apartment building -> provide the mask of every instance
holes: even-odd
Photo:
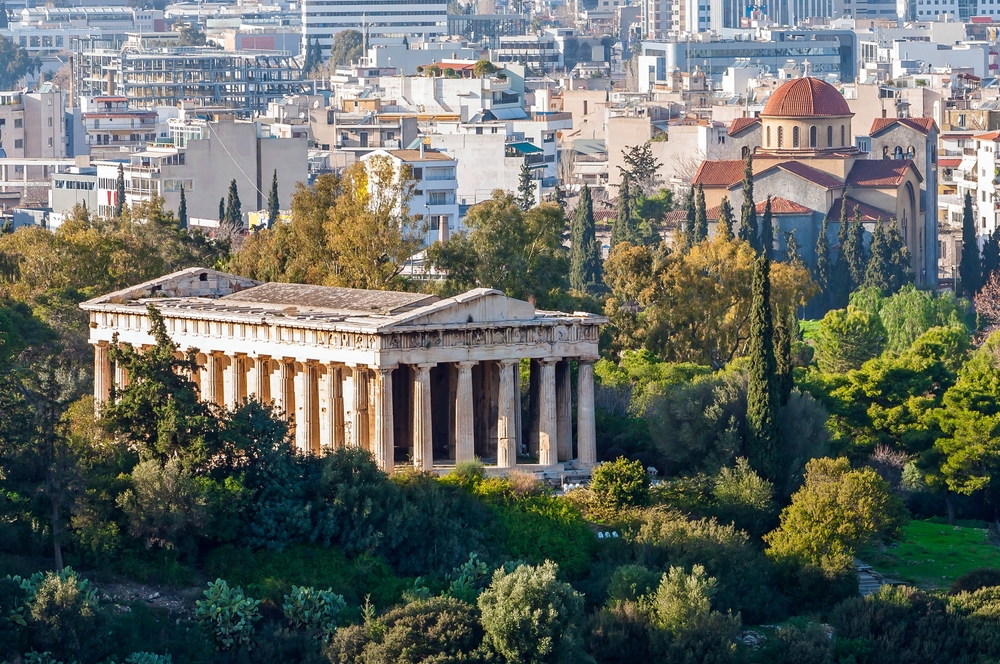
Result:
[[[303,52],[308,44],[319,42],[326,56],[337,32],[348,30],[365,31],[368,44],[399,43],[405,38],[410,41],[448,35],[448,0],[416,0],[412,2],[401,2],[397,0],[304,0],[301,5],[302,43]]]
[[[157,136],[157,111],[133,109],[129,108],[127,97],[118,96],[101,96],[81,99],[82,120],[85,134],[85,141],[93,160],[114,158],[116,153],[134,151],[155,140]]]
[[[67,136],[64,93],[47,83],[34,92],[20,92],[16,91],[0,92],[0,150],[7,158],[42,158],[59,159],[67,157]],[[49,168],[42,166],[29,166],[26,175],[22,166],[18,165],[6,173],[8,178],[15,179],[49,179]]]

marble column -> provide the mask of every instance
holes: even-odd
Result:
[[[432,415],[430,370],[435,364],[419,364],[414,367],[413,394],[413,455],[414,467],[419,471],[430,471],[433,467]]]
[[[201,400],[211,403],[221,405],[223,398],[220,388],[221,363],[222,361],[218,353],[213,351],[206,354],[206,360],[202,370],[201,389]]]
[[[295,409],[294,378],[295,371],[294,360],[288,358],[284,358],[278,361],[278,393],[274,395],[275,406],[280,414],[282,414],[290,424],[294,424]]]
[[[376,395],[374,406],[375,421],[374,442],[374,453],[377,464],[384,472],[391,473],[394,468],[394,435],[392,372],[396,366],[376,367]]]
[[[597,462],[594,399],[593,359],[581,359],[578,362],[577,413],[578,418],[577,429],[577,447],[578,451],[577,462],[583,465],[593,465]]]
[[[555,373],[556,359],[546,358],[540,362],[541,374],[539,384],[539,428],[538,461],[539,465],[551,465],[556,463],[557,443],[557,421]]]
[[[102,405],[107,403],[110,395],[111,379],[111,367],[109,357],[109,344],[105,341],[98,341],[94,346],[94,391],[95,411],[99,411]]]
[[[114,386],[117,391],[123,390],[129,383],[128,369],[120,362],[116,362],[114,369]]]
[[[352,365],[353,380],[352,393],[353,397],[351,431],[352,438],[350,442],[353,447],[367,448],[369,439],[368,424],[368,369],[366,365]]]
[[[478,363],[474,362],[457,362],[458,372],[456,396],[456,463],[463,461],[471,461],[475,459],[474,425],[474,415],[472,381],[472,368]]]
[[[269,355],[260,355],[253,359],[254,365],[253,380],[249,388],[253,397],[263,404],[268,404],[271,400],[271,360]]]
[[[323,445],[328,445],[335,449],[343,448],[345,444],[345,407],[343,395],[343,365],[338,363],[329,363],[327,367],[326,414],[327,432],[328,440],[321,441]]]
[[[241,354],[236,354],[230,358],[229,372],[230,374],[230,389],[226,400],[228,408],[235,409],[246,398],[247,392],[247,359],[245,355]]]
[[[497,455],[497,466],[501,468],[511,468],[516,465],[517,451],[516,413],[519,408],[515,378],[516,361],[502,360],[498,362],[500,375],[498,405],[497,430],[498,434]]]
[[[300,381],[301,388],[295,398],[297,406],[296,413],[296,428],[301,446],[301,452],[319,454],[318,381],[317,363],[311,360],[303,362]]]
[[[571,369],[569,361],[564,360],[556,363],[556,390],[557,432],[557,462],[567,461],[573,459],[572,428],[572,400]]]

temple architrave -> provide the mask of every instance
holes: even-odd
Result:
[[[154,344],[147,306],[152,303],[162,315],[169,335],[183,353],[195,349],[200,369],[194,377],[202,399],[232,408],[248,397],[273,403],[291,424],[297,448],[304,453],[321,453],[324,449],[355,445],[370,450],[384,471],[406,462],[423,471],[478,457],[501,468],[514,468],[519,454],[535,469],[586,469],[596,462],[593,363],[598,357],[599,326],[607,320],[595,314],[540,311],[529,303],[507,297],[497,290],[475,289],[447,300],[424,294],[261,282],[204,268],[191,268],[82,303],[90,318],[90,340],[95,349],[94,393],[98,408],[110,398],[112,381],[121,388],[129,382],[124,368],[111,366],[108,349],[116,332],[120,343],[143,349]],[[521,360],[528,360],[529,417],[522,427]],[[574,363],[577,374],[575,396],[571,378]],[[574,443],[572,415],[576,405],[576,439]]]

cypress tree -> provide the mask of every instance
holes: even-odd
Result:
[[[987,238],[983,246],[982,255],[982,269],[983,275],[981,283],[985,284],[990,278],[1000,267],[1000,226]]]
[[[186,198],[184,185],[181,185],[179,206],[178,207],[178,224],[181,229],[187,229],[188,225],[188,220]]]
[[[0,226],[0,234],[7,235],[12,234],[14,231],[11,218],[6,218],[2,226]]]
[[[863,283],[864,286],[878,288],[885,296],[894,292],[892,288],[893,276],[891,272],[891,255],[888,243],[888,239],[882,219],[880,217],[873,232],[870,248],[870,255]]]
[[[717,236],[726,241],[730,241],[734,239],[733,230],[733,211],[728,196],[724,196],[720,204],[719,213],[719,217],[717,225]]]
[[[742,185],[743,203],[741,209],[741,226],[739,232],[739,238],[747,242],[755,249],[759,249],[758,225],[754,200],[753,185],[752,154],[747,157],[745,164],[744,177]]]
[[[643,243],[638,227],[638,223],[632,201],[632,185],[629,178],[623,178],[619,191],[619,195],[616,208],[616,215],[612,227],[611,244],[612,248],[622,241],[637,245]]]
[[[267,228],[273,228],[278,220],[280,210],[279,209],[278,184],[276,168],[273,173],[272,181],[268,199],[268,211]]]
[[[769,259],[762,251],[755,259],[752,280],[752,299],[748,348],[747,439],[747,455],[753,468],[763,477],[773,481],[778,478],[780,467],[777,413],[779,398],[777,387],[777,365],[773,346],[774,332],[770,303]]]
[[[242,227],[242,215],[241,206],[236,179],[231,180],[228,192],[228,196],[225,208],[225,219],[228,224],[234,228],[238,228]]]
[[[123,164],[119,163],[116,185],[116,193],[114,209],[114,217],[119,219],[123,216],[125,205],[126,196],[124,171]]]
[[[518,204],[522,211],[529,211],[535,204],[535,190],[531,176],[531,172],[528,166],[527,157],[522,163],[519,178],[517,200]]]
[[[602,281],[600,248],[596,239],[592,199],[588,185],[583,185],[580,201],[574,212],[571,223],[570,272],[570,284],[573,289],[580,291],[596,292]]]
[[[846,257],[845,250],[849,243],[850,229],[850,220],[848,214],[846,193],[841,199],[842,204],[838,234],[839,251],[834,269],[833,294],[830,305],[834,308],[841,308],[847,305],[852,288],[849,262]]]
[[[775,354],[779,402],[781,406],[787,405],[792,390],[794,386],[792,352],[792,331],[797,322],[791,311],[782,313],[779,309],[775,323]]]
[[[813,277],[819,289],[817,297],[824,312],[831,308],[834,283],[834,268],[831,256],[831,250],[828,235],[828,222],[824,216],[815,249],[816,261],[813,271]]]
[[[766,200],[764,213],[761,221],[761,225],[759,243],[759,250],[770,261],[773,256],[773,246],[774,242],[773,227],[772,202],[772,197],[768,196]]]
[[[848,242],[845,252],[850,273],[852,292],[864,283],[868,262],[868,257],[864,245],[864,226],[861,220],[859,209],[856,205],[848,236]]]
[[[959,292],[970,298],[981,288],[982,269],[972,204],[971,194],[967,192],[964,201],[962,233],[963,248],[959,268]]]
[[[694,241],[695,245],[708,239],[708,231],[707,210],[703,186],[700,182],[697,187],[696,200],[696,217],[694,229],[695,233]]]
[[[696,242],[696,231],[697,213],[695,195],[695,191],[693,187],[688,192],[685,199],[685,203],[686,215],[684,231],[683,245],[685,249],[691,248]]]
[[[805,263],[800,254],[798,242],[795,235],[795,229],[785,234],[786,253],[788,264],[808,270],[808,267]]]
[[[910,267],[910,255],[895,220],[891,220],[887,233],[887,243],[889,248],[890,262],[890,270],[894,280],[895,288],[894,292],[899,290],[902,286],[911,280]]]
[[[226,211],[226,201],[225,197],[220,198],[219,211],[219,221],[220,225],[224,224],[227,220]]]

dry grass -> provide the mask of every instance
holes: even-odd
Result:
[[[520,497],[540,494],[542,491],[542,484],[533,473],[517,470],[509,472],[507,479],[515,496]]]

